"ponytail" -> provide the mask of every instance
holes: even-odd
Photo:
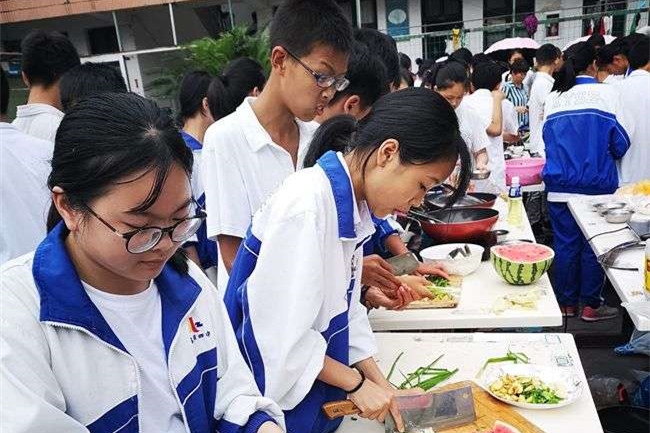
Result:
[[[256,87],[260,92],[265,85],[266,79],[263,68],[258,62],[250,58],[242,57],[234,60],[228,63],[220,75],[212,79],[207,91],[208,105],[213,118],[217,120],[231,114]]]
[[[595,56],[595,51],[594,46],[586,42],[580,42],[573,45],[566,50],[564,54],[565,62],[558,72],[557,77],[553,86],[552,91],[556,91],[561,93],[570,90],[575,84],[577,75],[586,71],[590,65],[594,62]]]
[[[207,93],[208,106],[213,119],[217,120],[222,118],[233,112],[236,107],[232,107],[229,93],[226,87],[227,81],[222,74],[211,80]]]
[[[354,117],[347,115],[339,115],[325,121],[316,131],[309,146],[309,149],[303,162],[303,167],[307,168],[316,164],[317,160],[327,152],[331,150],[337,152],[346,152],[350,150],[353,136],[357,130],[358,124]]]

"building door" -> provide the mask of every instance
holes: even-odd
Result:
[[[421,0],[422,34],[426,34],[434,32],[445,32],[442,34],[425,36],[423,46],[423,58],[428,59],[435,59],[444,55],[446,48],[446,40],[451,37],[451,29],[456,28],[460,28],[463,26],[462,5],[462,0]]]
[[[515,6],[515,22],[514,20],[515,29],[514,36],[529,37],[522,24],[523,18],[529,14],[534,13],[535,7],[535,0],[483,0],[483,5],[484,25],[487,27],[495,25],[513,24],[513,2]],[[504,28],[494,31],[487,30],[483,32],[484,38],[484,50],[494,43],[505,38],[513,36],[512,26],[508,26],[508,28]]]

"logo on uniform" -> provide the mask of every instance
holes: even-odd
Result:
[[[193,343],[199,339],[205,338],[210,336],[210,332],[208,329],[207,331],[203,329],[203,323],[197,320],[190,316],[187,320],[187,324],[190,332],[190,341]]]

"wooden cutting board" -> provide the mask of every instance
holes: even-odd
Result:
[[[495,399],[479,386],[475,383],[471,381],[463,381],[444,386],[439,388],[435,388],[435,391],[440,391],[456,389],[471,384],[477,418],[473,423],[462,426],[449,429],[437,430],[437,433],[476,433],[489,432],[492,428],[497,420],[504,422],[516,428],[522,433],[546,433],[533,424],[515,410],[513,406],[504,403]]]

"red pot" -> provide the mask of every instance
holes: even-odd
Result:
[[[454,208],[428,213],[430,215],[443,222],[442,223],[426,220],[422,218],[418,218],[424,232],[437,242],[444,243],[464,242],[468,240],[476,239],[486,235],[493,227],[498,219],[499,212],[495,209],[479,208]]]

